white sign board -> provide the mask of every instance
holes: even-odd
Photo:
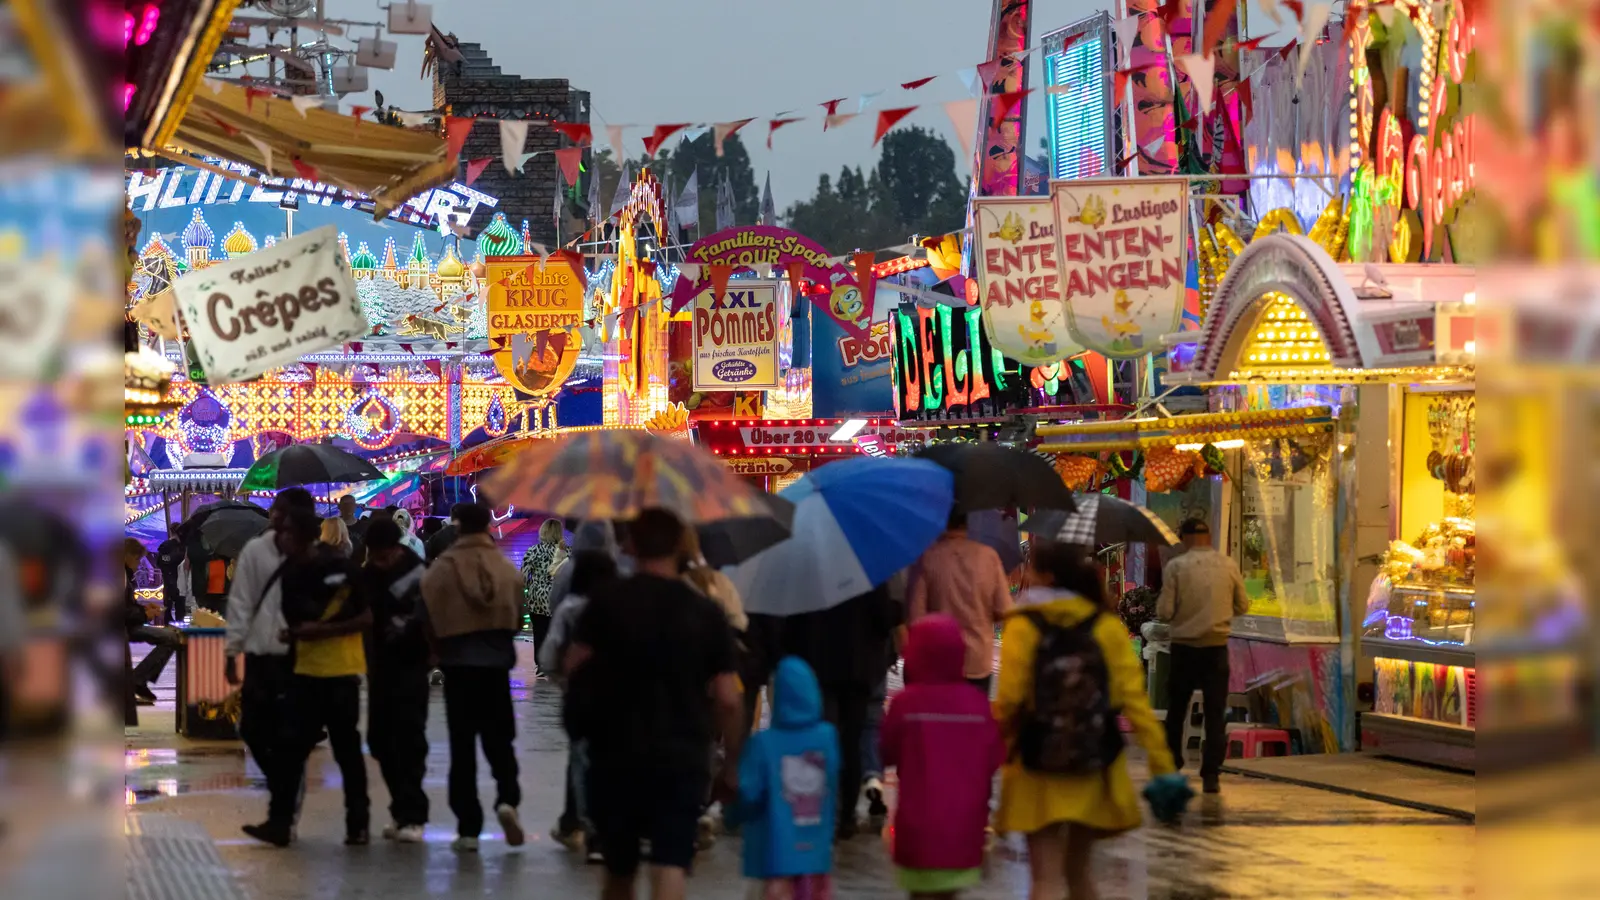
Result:
[[[777,282],[735,280],[729,282],[726,290],[717,298],[709,288],[695,297],[693,315],[694,359],[693,389],[697,391],[771,390],[779,386],[780,319]]]
[[[21,259],[0,261],[0,379],[39,379],[59,350],[63,339],[68,314],[78,301],[79,284],[59,264]]]
[[[1160,350],[1160,337],[1180,330],[1186,287],[1187,257],[1188,181],[1153,177],[1129,179],[1083,179],[1051,182],[1051,195],[1057,226],[1057,257],[1061,270],[1061,291],[1071,332],[1085,347],[1112,357],[1135,357]]]
[[[203,369],[213,384],[247,380],[316,352],[368,334],[369,326],[360,309],[355,284],[337,242],[337,227],[329,225],[280,242],[272,247],[192,271],[176,281],[173,288]]]
[[[979,198],[974,201],[978,251],[975,261],[985,322],[991,344],[1005,356],[1028,365],[1050,364],[1071,357],[1083,349],[1070,333],[1063,298],[1053,207],[1046,197]]]

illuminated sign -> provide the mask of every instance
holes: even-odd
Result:
[[[261,183],[253,187],[245,182],[187,166],[160,168],[149,174],[139,171],[130,172],[127,181],[127,207],[137,213],[161,209],[224,203],[262,203],[276,206],[292,203],[356,209],[370,214],[374,205],[368,197],[333,186],[303,179],[264,176],[244,164],[221,160],[208,160],[219,167],[258,178]],[[435,227],[447,213],[462,222],[480,207],[495,208],[499,199],[458,182],[449,186],[424,191],[388,214],[390,218],[425,227]]]
[[[784,457],[765,457],[753,459],[728,459],[724,462],[732,473],[741,476],[771,476],[787,474],[794,469],[794,461]]]
[[[585,283],[571,265],[552,259],[548,265],[538,256],[488,257],[485,281],[487,292],[488,334],[497,370],[511,383],[523,391],[538,396],[557,392],[575,368],[582,340],[576,330],[583,320]]]
[[[1007,389],[1017,381],[1017,374],[1000,353],[991,347],[982,321],[982,310],[977,307],[955,308],[942,305],[930,309],[904,304],[890,316],[894,348],[892,364],[895,410],[900,419],[969,418],[1003,414]]]
[[[1112,69],[1111,20],[1109,14],[1102,12],[1044,37],[1043,42],[1048,95],[1046,107],[1052,179],[1081,178],[1105,174],[1112,154],[1112,82],[1105,75]]]
[[[692,380],[695,391],[776,389],[779,384],[779,345],[778,282],[744,282],[732,283],[719,295],[709,289],[696,296],[693,313],[694,363]]]

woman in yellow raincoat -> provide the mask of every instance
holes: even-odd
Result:
[[[1140,826],[1139,795],[1128,773],[1125,753],[1096,775],[1063,775],[1027,770],[1017,753],[1018,721],[1033,701],[1034,656],[1040,633],[1023,612],[1041,612],[1048,622],[1064,627],[1079,623],[1103,608],[1099,578],[1075,550],[1062,545],[1036,547],[1029,565],[1030,587],[1005,623],[995,716],[1005,732],[1010,756],[1002,771],[1001,799],[995,827],[998,832],[1024,832],[1028,837],[1033,899],[1054,900],[1069,895],[1075,900],[1096,897],[1088,872],[1092,841]],[[1147,700],[1142,669],[1121,620],[1112,615],[1102,615],[1092,628],[1107,665],[1111,708],[1126,717],[1148,756],[1151,776],[1161,776],[1176,771],[1163,731]]]

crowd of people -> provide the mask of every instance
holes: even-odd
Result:
[[[530,622],[540,669],[563,691],[562,723],[570,738],[564,807],[551,835],[605,866],[603,898],[632,897],[639,867],[648,862],[653,897],[681,898],[695,855],[714,839],[716,807],[726,831],[742,835],[744,872],[770,900],[830,897],[833,845],[857,835],[862,794],[873,826],[889,814],[883,771],[896,770],[892,850],[900,885],[914,897],[949,897],[978,882],[992,833],[1026,834],[1035,898],[1095,897],[1089,862],[1093,842],[1140,825],[1139,796],[1127,765],[1121,721],[1146,753],[1151,780],[1143,792],[1158,818],[1175,819],[1190,795],[1171,718],[1164,731],[1147,698],[1143,668],[1083,548],[1034,541],[1016,594],[995,550],[968,537],[960,512],[918,563],[885,584],[824,611],[780,618],[746,614],[732,581],[704,563],[694,529],[665,510],[649,509],[627,523],[579,522],[567,547],[563,522],[548,520],[518,568],[494,542],[489,509],[469,502],[452,508],[447,541],[425,548],[399,516],[318,518],[310,493],[290,487],[269,508],[269,528],[240,552],[227,600],[228,675],[242,681],[240,735],[268,781],[267,819],[243,828],[253,838],[282,847],[294,841],[310,751],[325,739],[342,774],[348,845],[370,842],[370,813],[359,721],[362,677],[367,685],[367,744],[392,798],[383,837],[402,843],[422,841],[430,805],[424,788],[430,679],[441,677],[449,747],[448,801],[457,824],[456,851],[476,852],[486,821],[476,780],[480,748],[494,780],[493,815],[511,846],[525,842],[510,673],[516,663],[515,634]],[[1190,690],[1204,691],[1209,728],[1217,690],[1226,691],[1227,654],[1216,649],[1244,589],[1232,562],[1211,550],[1203,523],[1181,528],[1189,551],[1168,564],[1159,610],[1175,637],[1172,708],[1186,709]],[[1202,774],[1206,791],[1216,791],[1220,741],[1208,740]],[[903,658],[905,689],[886,700],[889,671]],[[762,693],[770,706],[769,727],[758,729]]]

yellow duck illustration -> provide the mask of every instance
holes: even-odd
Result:
[[[1098,194],[1091,194],[1084,203],[1078,215],[1078,222],[1097,229],[1106,221],[1106,213],[1104,201]]]
[[[1015,211],[1011,211],[1003,218],[997,230],[989,233],[988,237],[995,238],[1015,244],[1019,243],[1025,235],[1025,230],[1022,221]]]
[[[1131,300],[1123,290],[1117,290],[1114,296],[1114,315],[1102,315],[1102,324],[1106,331],[1112,337],[1111,348],[1114,352],[1142,348],[1142,328],[1132,319],[1131,308]]]
[[[837,273],[832,278],[833,286],[830,296],[830,309],[837,320],[859,326],[859,322],[866,310],[861,292],[856,285],[841,283],[843,276]]]
[[[1019,333],[1037,356],[1046,357],[1056,354],[1056,344],[1052,339],[1054,335],[1045,325],[1044,321],[1046,310],[1042,303],[1036,299],[1030,303],[1030,322],[1018,326]]]

